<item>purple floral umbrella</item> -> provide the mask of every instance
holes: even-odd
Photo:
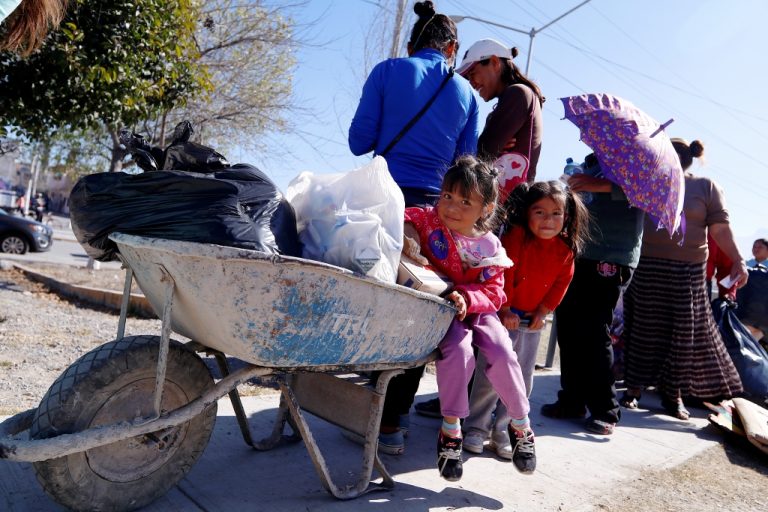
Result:
[[[664,130],[673,120],[661,125],[627,100],[608,94],[598,93],[561,98],[565,109],[565,118],[574,123],[580,130],[581,140],[593,150],[600,164],[604,177],[619,186],[624,192],[630,204],[646,212],[658,225],[666,228],[671,235],[681,226],[684,191],[684,178],[678,155]]]

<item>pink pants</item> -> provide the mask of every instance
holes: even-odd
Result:
[[[477,347],[487,361],[485,372],[488,379],[506,407],[511,418],[518,419],[526,417],[530,409],[522,373],[508,333],[495,313],[470,314],[462,321],[454,319],[446,335],[438,346],[442,356],[436,363],[438,389],[442,416],[465,418],[469,413],[469,405],[467,387],[475,366],[475,358],[473,352],[473,345]]]

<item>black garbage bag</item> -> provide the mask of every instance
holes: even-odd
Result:
[[[178,170],[205,173],[212,172],[228,168],[229,164],[225,157],[212,148],[188,140],[194,132],[190,121],[183,121],[175,127],[171,144],[165,150],[165,157],[162,169],[167,170]]]
[[[126,148],[131,155],[137,165],[145,172],[156,171],[163,166],[165,158],[165,152],[160,148],[151,146],[140,134],[134,133],[126,129],[119,131],[119,140]]]
[[[74,234],[89,256],[101,261],[115,260],[116,245],[107,238],[114,232],[176,240],[218,244],[256,250],[271,254],[301,256],[301,247],[297,233],[295,214],[292,207],[273,183],[257,168],[242,163],[225,170],[205,174],[176,171],[159,171],[134,175],[123,173],[102,173],[85,176],[76,183],[70,196],[70,216]]]
[[[736,314],[742,323],[752,326],[762,331],[768,335],[768,268],[761,265],[755,268],[748,269],[749,274],[748,283],[737,291],[736,301],[739,305]]]
[[[768,354],[738,318],[736,312],[741,307],[737,303],[717,298],[712,303],[713,314],[727,349],[741,378],[745,393],[754,398],[762,400],[768,397]]]

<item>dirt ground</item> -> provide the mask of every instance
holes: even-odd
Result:
[[[29,283],[18,271],[0,270],[0,415],[34,407],[47,386],[76,356],[105,341],[104,337],[114,333],[117,317],[109,312],[91,312],[89,308],[62,300],[46,291],[43,287]],[[590,510],[610,512],[681,511],[768,511],[768,457],[742,439],[723,435],[723,444],[712,448],[678,466],[669,469],[647,471],[635,480],[626,482],[593,504]],[[3,347],[8,348],[11,332],[19,330],[13,323],[28,315],[20,313],[26,307],[15,298],[14,303],[19,309],[14,317],[11,300],[1,293],[8,290],[22,293],[22,300],[42,301],[44,310],[34,314],[42,318],[61,313],[62,319],[51,320],[57,330],[74,331],[78,335],[26,335],[23,340],[24,352],[21,356],[3,353]],[[101,270],[96,271],[51,265],[29,264],[34,269],[63,281],[84,286],[122,290],[125,271]],[[159,329],[159,321],[130,319],[127,326],[135,325],[146,333],[151,329]],[[33,364],[36,355],[45,352],[48,365],[42,370]],[[23,381],[27,387],[21,392],[7,393],[16,387]],[[95,323],[99,318],[103,325]]]

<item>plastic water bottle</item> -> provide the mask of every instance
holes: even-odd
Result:
[[[583,169],[581,165],[574,162],[573,158],[569,157],[566,160],[566,164],[564,169],[564,173],[569,176],[583,172]]]
[[[564,168],[564,174],[569,177],[577,174],[581,174],[584,172],[583,165],[575,163],[571,157],[566,158],[566,164]],[[580,192],[580,197],[585,204],[591,203],[592,198],[592,194],[589,192]]]

